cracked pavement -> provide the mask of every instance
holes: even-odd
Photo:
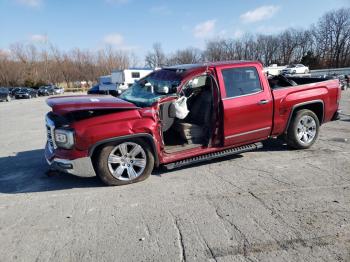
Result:
[[[45,98],[26,100],[16,100],[9,103],[0,103],[0,261],[308,261],[350,261],[350,90],[343,92],[341,107],[343,111],[342,120],[322,125],[318,142],[310,149],[301,151],[290,150],[282,143],[276,140],[265,141],[263,149],[171,171],[156,170],[148,180],[136,184],[119,187],[105,187],[95,178],[79,178],[64,174],[51,177],[44,175],[47,168],[43,155],[43,147],[45,143],[44,114],[50,109],[44,103]]]

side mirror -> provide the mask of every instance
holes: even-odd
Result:
[[[169,92],[169,87],[167,86],[161,86],[163,87],[158,87],[157,89],[157,93],[162,94],[168,94]]]

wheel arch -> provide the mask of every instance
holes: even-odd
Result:
[[[312,100],[314,101],[310,101],[302,103],[297,104],[293,106],[291,111],[289,115],[288,121],[284,132],[286,133],[290,125],[292,119],[295,114],[299,111],[305,109],[307,109],[315,113],[318,118],[320,126],[323,122],[324,118],[324,104],[323,100]]]
[[[155,142],[153,138],[150,134],[146,133],[138,133],[140,134],[135,134],[110,138],[102,140],[94,144],[89,150],[89,156],[93,159],[97,154],[99,152],[103,145],[112,142],[118,142],[125,141],[129,139],[142,139],[149,145],[154,156],[155,164],[156,167],[160,166],[159,165],[159,158],[158,153]]]

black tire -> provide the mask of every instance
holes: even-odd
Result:
[[[317,139],[319,132],[319,120],[316,114],[310,110],[304,109],[303,110],[297,111],[294,116],[293,116],[290,124],[288,128],[286,136],[285,136],[287,144],[291,147],[297,149],[306,149],[310,147],[314,144]],[[310,117],[314,120],[315,126],[313,130],[315,130],[315,133],[312,140],[310,136],[310,141],[307,140],[303,142],[298,136],[298,132],[300,135],[300,130],[298,126],[301,120],[305,118],[310,119],[309,116]]]
[[[154,157],[150,147],[148,143],[141,139],[131,139],[133,140],[120,141],[116,143],[109,143],[104,145],[99,151],[96,156],[93,160],[95,169],[98,177],[102,180],[102,182],[109,186],[116,186],[125,185],[142,181],[146,179],[150,176],[154,166]],[[145,154],[146,164],[141,174],[135,178],[130,180],[122,180],[117,178],[111,173],[108,162],[109,155],[111,154],[113,150],[120,145],[125,143],[136,144],[140,146],[143,150]],[[129,176],[127,168],[125,169],[123,175]]]

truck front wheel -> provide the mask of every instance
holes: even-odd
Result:
[[[154,167],[154,157],[148,144],[142,140],[136,139],[135,140],[125,141],[117,143],[111,143],[104,145],[95,161],[95,166],[97,174],[104,183],[111,186],[128,184],[142,181],[149,177]]]
[[[319,131],[319,122],[318,118],[315,113],[306,109],[304,109],[297,112],[293,117],[287,131],[286,140],[287,144],[293,148],[298,149],[305,149],[311,147],[317,139]]]

